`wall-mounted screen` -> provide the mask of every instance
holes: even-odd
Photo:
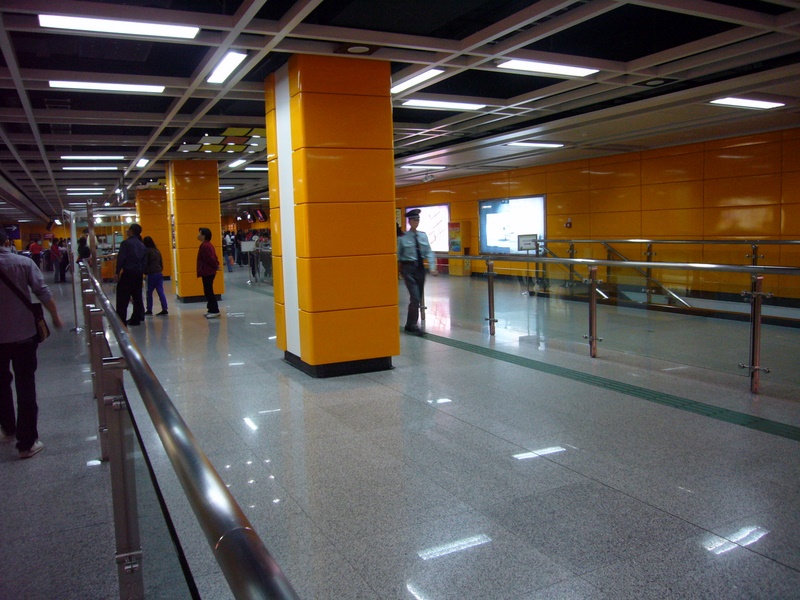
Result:
[[[489,200],[479,201],[480,252],[484,254],[503,254],[508,253],[523,254],[526,252],[518,250],[518,236],[535,234],[540,239],[545,239],[545,199],[543,195],[534,197]]]
[[[420,219],[419,230],[426,233],[430,242],[434,252],[448,252],[449,248],[448,232],[449,210],[448,205],[437,205],[435,206],[407,207],[406,212],[415,208],[420,210]],[[408,223],[406,218],[406,232],[409,228]]]

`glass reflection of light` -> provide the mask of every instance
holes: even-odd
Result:
[[[769,533],[764,527],[752,526],[743,528],[733,534],[727,539],[715,536],[703,545],[709,551],[719,555],[739,547],[747,546],[757,541]]]
[[[101,465],[103,463],[99,460],[91,460],[86,462],[86,464],[88,467]]]
[[[550,447],[528,452],[513,455],[514,459],[521,460],[528,459],[547,455],[562,452],[566,450],[565,448],[558,446],[556,447]]]
[[[442,398],[434,400],[429,400],[428,403],[431,404],[440,404],[451,403],[452,401],[451,399],[447,398]]]
[[[243,418],[245,423],[251,430],[255,431],[259,428],[258,427],[249,417]]]
[[[491,538],[483,534],[481,534],[445,544],[418,552],[418,556],[424,560],[428,560],[464,550],[491,542]]]
[[[276,412],[280,412],[281,409],[270,409],[272,410],[267,410],[259,411],[259,414],[266,414]]]

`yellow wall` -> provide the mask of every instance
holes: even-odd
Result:
[[[397,188],[395,201],[400,209],[411,206],[449,204],[451,221],[472,221],[471,252],[477,255],[479,247],[478,201],[486,199],[546,195],[546,234],[548,239],[628,239],[632,238],[702,240],[739,239],[783,240],[800,239],[800,128],[777,132],[543,166]],[[657,247],[655,260],[738,264],[749,265],[750,246],[689,245]],[[666,271],[653,275],[668,285],[695,290],[737,293],[748,287],[747,275]],[[760,246],[760,264],[800,266],[800,249],[796,246]],[[783,297],[800,297],[800,277],[766,278],[764,287]],[[606,258],[604,249],[583,245],[577,257]],[[632,260],[643,260],[644,248],[628,245],[619,247]],[[549,245],[560,256],[567,257],[566,245]],[[485,262],[472,262],[473,272],[485,272]],[[497,262],[496,271],[509,273],[510,263]],[[569,219],[572,228],[564,227]]]

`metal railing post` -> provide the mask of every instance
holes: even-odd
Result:
[[[135,470],[133,428],[127,425],[127,399],[125,395],[123,383],[123,371],[126,367],[125,360],[120,357],[103,358],[103,399],[109,434],[110,469],[116,544],[115,560],[117,564],[120,598],[124,600],[144,598],[144,586],[142,572],[142,552],[139,525]]]
[[[585,282],[589,287],[589,296],[588,300],[589,310],[589,335],[582,336],[589,341],[590,351],[590,356],[594,359],[597,355],[597,341],[602,341],[602,338],[598,338],[597,333],[597,284],[602,282],[597,280],[597,267],[593,266],[589,268],[589,277]]]
[[[101,451],[101,458],[102,462],[108,462],[110,457],[109,450],[109,438],[108,423],[104,399],[105,393],[105,376],[103,364],[104,359],[110,354],[103,327],[103,316],[102,309],[91,307],[89,319],[89,351],[92,375],[94,397],[97,405],[98,425],[98,435]]]
[[[762,301],[764,297],[771,298],[773,293],[763,293],[763,276],[756,276],[752,278],[752,292],[742,291],[743,296],[751,295],[750,340],[749,364],[745,365],[740,363],[740,368],[748,368],[750,375],[750,389],[752,393],[758,393],[760,384],[760,372],[770,373],[770,369],[761,366],[760,363]]]
[[[497,320],[495,317],[494,294],[494,262],[488,259],[486,262],[487,267],[488,285],[487,284],[488,292],[488,301],[489,315],[486,319],[489,323],[490,336],[495,336],[495,324]]]
[[[651,304],[652,300],[653,290],[651,286],[652,276],[652,268],[648,267],[645,269],[646,287],[646,298],[647,304]],[[645,251],[646,260],[649,264],[651,262],[654,255],[652,249],[652,243],[648,243],[646,247],[646,253]]]

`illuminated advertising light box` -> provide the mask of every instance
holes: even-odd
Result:
[[[545,199],[542,195],[537,197],[485,200],[479,202],[480,252],[484,254],[525,254],[525,250],[520,250],[518,244],[518,237],[535,235],[540,239],[545,239]]]

